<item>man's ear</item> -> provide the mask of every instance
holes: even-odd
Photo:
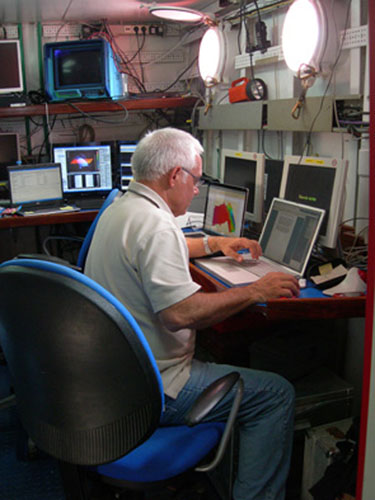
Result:
[[[168,178],[167,176],[169,187],[174,187],[177,179],[177,177],[181,171],[181,167],[177,166],[178,167],[175,167],[168,172]]]

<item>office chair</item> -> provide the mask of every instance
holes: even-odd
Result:
[[[99,211],[95,218],[91,224],[87,233],[84,238],[76,236],[58,236],[60,235],[50,236],[46,237],[43,242],[43,253],[51,257],[50,244],[53,241],[72,241],[77,242],[81,244],[77,260],[78,261],[74,264],[83,271],[89,247],[91,243],[93,236],[95,230],[98,222],[101,216],[107,207],[117,198],[123,193],[117,188],[113,188],[106,198]]]
[[[215,467],[223,455],[231,434],[242,396],[243,383],[238,373],[234,372],[218,380],[203,392],[186,416],[186,425],[170,427],[158,427],[164,402],[161,378],[151,351],[139,326],[123,305],[105,289],[83,274],[66,266],[41,260],[16,259],[0,264],[0,298],[2,305],[0,321],[0,339],[14,384],[19,417],[24,428],[37,447],[60,461],[63,481],[68,499],[89,499],[90,475],[120,487],[144,487],[176,477],[190,469],[207,471]],[[232,389],[234,393],[232,408],[227,422],[201,422],[218,401]],[[207,465],[199,464],[216,446],[218,450],[213,460]]]

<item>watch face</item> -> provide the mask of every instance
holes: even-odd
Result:
[[[254,79],[249,82],[248,87],[249,92],[251,101],[252,100],[259,100],[266,99],[267,95],[267,89],[266,85],[264,81],[260,79]]]

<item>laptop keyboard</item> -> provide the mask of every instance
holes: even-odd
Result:
[[[269,272],[280,272],[281,268],[276,265],[273,265],[267,262],[266,262],[259,260],[258,261],[254,261],[248,262],[245,264],[249,271],[250,271],[257,276],[262,276]]]

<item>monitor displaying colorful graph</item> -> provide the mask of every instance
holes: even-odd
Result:
[[[228,236],[235,236],[237,237],[242,235],[247,202],[248,190],[245,188],[222,184],[211,184],[208,188],[206,203],[203,229],[205,232]]]

